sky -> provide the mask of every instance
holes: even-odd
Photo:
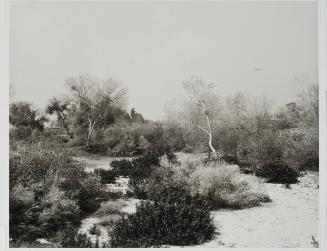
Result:
[[[226,96],[240,91],[257,96],[264,95],[273,99],[276,105],[282,105],[295,99],[297,84],[294,80],[294,74],[315,75],[318,70],[317,2],[143,2],[35,2],[10,2],[10,82],[15,88],[15,100],[29,101],[39,108],[44,108],[49,98],[67,93],[64,83],[66,78],[78,76],[80,72],[86,72],[100,79],[112,77],[126,85],[129,92],[129,108],[133,107],[146,118],[155,120],[164,118],[164,105],[182,94],[182,83],[193,75],[216,84],[217,95]]]

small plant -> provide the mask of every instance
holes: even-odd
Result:
[[[103,184],[107,184],[114,183],[117,176],[117,174],[116,172],[112,170],[96,169],[95,168],[94,173],[100,176],[101,178],[101,183]]]
[[[127,205],[126,201],[121,199],[117,199],[119,200],[114,200],[103,202],[101,203],[100,207],[97,211],[96,214],[99,216],[104,216],[110,214],[115,214],[120,213],[122,208]]]
[[[315,248],[319,248],[319,242],[315,239],[313,235],[312,234],[312,238],[311,245]]]
[[[100,236],[101,234],[101,232],[99,228],[96,224],[93,224],[88,231],[91,235],[93,235]]]
[[[283,183],[284,188],[288,189],[292,189],[290,184],[289,183],[285,183],[284,185]]]

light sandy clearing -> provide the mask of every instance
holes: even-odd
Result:
[[[105,157],[98,157],[94,158],[86,157],[74,157],[74,159],[81,162],[85,164],[85,171],[88,172],[92,172],[96,169],[100,169],[109,170],[111,169],[110,163],[115,160],[121,160],[126,159],[130,160],[133,158],[131,157],[109,157],[103,156]]]
[[[303,248],[312,247],[311,241],[313,235],[318,240],[319,204],[318,173],[314,172],[308,172],[308,174],[300,178],[300,183],[291,185],[291,189],[287,189],[279,184],[266,184],[266,188],[272,200],[270,203],[265,203],[260,207],[238,210],[221,210],[213,212],[214,222],[220,234],[213,240],[195,247],[213,248],[216,247],[236,247],[243,248],[248,247],[269,248],[273,247],[284,248]]]

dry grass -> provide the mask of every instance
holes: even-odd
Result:
[[[96,215],[100,217],[102,216],[106,216],[112,214],[119,214],[121,211],[123,207],[127,206],[127,204],[125,200],[121,199],[116,199],[118,200],[114,200],[106,201],[101,203],[100,207],[96,213]]]
[[[192,193],[198,193],[208,199],[214,207],[219,208],[219,207],[242,208],[257,206],[262,202],[267,202],[271,200],[265,191],[263,181],[253,176],[240,173],[238,166],[212,162],[206,165],[198,165],[194,172],[190,174],[189,182]]]

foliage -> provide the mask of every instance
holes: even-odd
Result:
[[[11,103],[9,109],[9,121],[13,126],[20,127],[22,126],[31,128],[32,129],[37,129],[42,130],[43,128],[43,122],[45,122],[45,118],[41,116],[39,116],[37,111],[32,108],[31,104],[23,102],[18,102],[16,103]]]
[[[277,183],[288,184],[297,183],[299,175],[299,171],[284,164],[280,162],[277,162],[273,163],[269,163],[264,165],[256,170],[256,175],[260,177],[265,178],[268,182],[273,183]]]
[[[264,189],[262,182],[258,178],[240,173],[238,167],[217,162],[210,162],[205,166],[201,165],[190,175],[189,184],[192,194],[200,194],[207,202],[214,209],[227,207],[236,209],[248,207],[252,207],[258,205],[262,202],[270,201],[269,197]]]
[[[101,234],[101,232],[99,228],[96,224],[93,224],[89,229],[88,231],[91,235],[95,235],[100,236]]]
[[[118,214],[120,213],[122,208],[127,205],[126,201],[122,199],[118,199],[116,200],[112,200],[106,201],[101,203],[100,208],[97,210],[96,215],[99,216],[103,216],[113,214]]]
[[[9,178],[10,200],[10,236],[15,240],[33,240],[40,236],[46,237],[70,225],[76,225],[80,222],[81,215],[95,210],[100,204],[97,198],[102,193],[100,179],[94,174],[89,174],[84,171],[82,165],[78,162],[74,161],[67,149],[43,143],[19,145],[16,152],[12,153],[9,160]]]
[[[91,240],[87,235],[86,233],[79,233],[77,229],[75,228],[69,227],[58,233],[58,237],[57,238],[62,248],[96,248],[100,247],[98,242],[94,243]]]
[[[120,220],[116,225],[113,232],[112,247],[154,247],[164,245],[190,245],[199,244],[207,240],[211,239],[214,233],[214,227],[211,220],[210,213],[197,199],[185,195],[184,198],[180,198],[179,203],[153,202],[142,202],[137,208],[136,213],[128,216]]]
[[[96,126],[99,126],[103,121],[107,121],[113,111],[117,108],[121,109],[125,107],[127,98],[127,89],[123,87],[122,83],[111,78],[102,80],[99,80],[86,73],[83,73],[74,78],[70,78],[66,79],[66,84],[74,97],[77,108],[77,113],[81,121],[83,121],[86,126],[87,134],[86,146],[89,147],[91,145],[92,135]]]
[[[94,173],[100,176],[101,178],[101,183],[103,184],[107,184],[114,183],[115,181],[118,176],[117,172],[116,172],[112,170],[96,169],[95,168]]]
[[[57,119],[62,125],[65,129],[67,133],[67,135],[71,138],[73,138],[73,135],[70,128],[71,127],[69,119],[70,107],[70,101],[68,100],[61,100],[55,97],[50,100],[47,106],[46,111],[49,114],[55,114],[57,117]]]

